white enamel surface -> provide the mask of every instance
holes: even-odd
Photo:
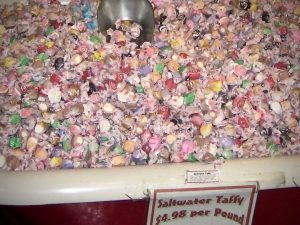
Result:
[[[175,188],[179,186],[186,185],[186,187],[202,187],[232,185],[245,184],[252,181],[258,181],[260,189],[268,189],[286,187],[294,187],[300,184],[300,156],[295,156],[291,157],[281,157],[258,159],[250,159],[228,160],[220,169],[220,183],[198,184],[185,184],[185,176],[187,170],[210,170],[215,168],[212,164],[190,163],[170,164],[147,166],[135,166],[101,169],[73,169],[69,170],[13,172],[5,171],[0,171],[0,204],[17,205],[33,205],[59,203],[91,202],[130,199],[138,199],[147,197],[147,190],[154,188]]]
[[[148,189],[157,188],[174,188],[184,185],[186,170],[207,170],[214,169],[213,165],[209,164],[193,163],[182,163],[180,164],[170,164],[149,166],[125,167],[105,169],[77,169],[67,170],[14,172],[0,171],[0,204],[13,205],[33,205],[63,203],[89,202],[119,200],[132,198],[133,199],[146,198]],[[211,184],[185,184],[188,187],[220,186],[245,183],[253,181],[258,182],[260,189],[267,189],[287,187],[294,187],[300,184],[300,156],[294,156],[290,157],[282,157],[258,159],[251,159],[229,160],[220,168],[220,182]],[[0,0],[0,4],[10,4],[14,2],[26,2],[26,0]]]

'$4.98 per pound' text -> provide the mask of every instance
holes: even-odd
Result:
[[[179,211],[175,211],[171,213],[171,217],[170,215],[166,213],[162,215],[158,215],[156,218],[156,224],[154,225],[158,225],[162,223],[162,222],[166,222],[172,220],[183,218],[185,218],[187,215],[187,210],[183,210]],[[206,210],[202,210],[200,211],[191,211],[189,215],[188,215],[189,217],[206,216],[208,215],[210,211],[209,210],[205,211]]]
[[[156,224],[154,225],[158,225],[162,222],[166,222],[172,219],[174,220],[180,218],[184,218],[186,215],[186,210],[182,210],[180,211],[176,211],[172,212],[171,217],[171,219],[168,214],[158,215],[156,218]]]

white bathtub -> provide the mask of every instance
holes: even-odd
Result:
[[[61,203],[71,203],[122,200],[129,199],[139,199],[148,197],[148,190],[153,188],[174,187],[185,185],[186,171],[209,170],[214,169],[214,165],[210,164],[196,163],[181,163],[179,164],[170,164],[147,166],[136,166],[101,169],[79,169],[65,170],[12,172],[0,170],[0,205],[37,205]],[[300,155],[296,156],[290,156],[270,158],[250,159],[229,160],[219,169],[220,177],[220,181],[215,183],[188,184],[189,186],[195,186],[199,187],[208,186],[220,186],[245,183],[250,182],[258,182],[259,190],[266,189],[293,187],[300,185]],[[26,2],[26,0],[0,0],[0,4],[18,2]]]
[[[186,171],[205,170],[210,170],[215,168],[212,164],[192,163],[181,163],[179,164],[170,164],[147,166],[136,166],[101,169],[75,169],[65,170],[13,172],[5,171],[0,171],[0,205],[35,205],[61,203],[72,203],[87,202],[106,201],[130,199],[139,199],[148,197],[148,190],[154,188],[175,187],[185,185]],[[248,182],[258,182],[260,190],[267,189],[290,187],[294,187],[300,185],[300,156],[291,156],[287,157],[278,157],[272,158],[250,159],[228,160],[220,169],[220,182],[216,183],[188,184],[189,187],[194,186],[200,187],[209,186],[220,186],[236,184],[244,184]]]

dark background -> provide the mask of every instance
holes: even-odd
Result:
[[[89,203],[61,204],[34,206],[0,206],[0,225],[146,225],[148,210],[149,200],[145,199],[146,200],[128,201],[130,200],[122,201],[101,202]],[[252,225],[300,225],[300,188],[286,188],[284,189],[263,190],[259,192],[256,204]]]

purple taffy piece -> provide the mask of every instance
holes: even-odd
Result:
[[[155,47],[160,48],[161,48],[168,45],[169,44],[165,41],[159,41],[155,43]]]
[[[223,136],[220,140],[222,146],[227,148],[228,146],[228,148],[233,146],[233,141],[230,137],[226,136],[224,138]]]
[[[193,14],[191,18],[194,23],[197,23],[200,19],[201,16],[196,14],[194,14],[194,16]]]
[[[140,74],[143,75],[147,75],[152,72],[152,68],[148,65],[146,65],[142,67],[139,69]]]

